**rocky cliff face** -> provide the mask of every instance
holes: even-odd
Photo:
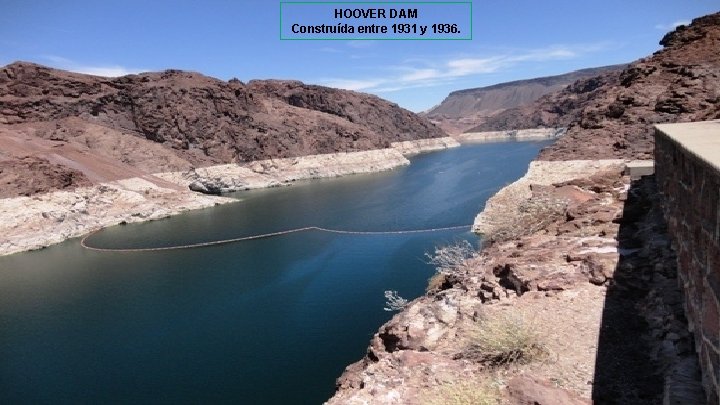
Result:
[[[618,70],[574,82],[560,91],[543,96],[536,101],[527,105],[505,110],[490,118],[485,122],[467,131],[469,132],[478,132],[534,128],[556,128],[569,126],[579,115],[582,109],[602,88],[616,82],[622,71]]]
[[[337,391],[327,404],[467,403],[562,404],[618,403],[647,404],[668,403],[703,403],[695,356],[684,318],[674,254],[663,218],[659,195],[651,178],[633,182],[623,174],[619,161],[537,162],[535,168],[520,183],[522,191],[511,185],[502,196],[524,200],[520,207],[503,203],[505,210],[496,210],[494,220],[511,223],[516,234],[506,234],[475,255],[441,271],[440,278],[430,285],[427,294],[411,302],[373,335],[365,357],[347,368],[336,384]],[[504,345],[510,356],[498,355],[496,350]],[[543,348],[545,355],[534,359],[534,349]],[[527,211],[523,208],[543,206],[548,210]],[[523,324],[535,333],[523,332]]]
[[[206,165],[349,151],[385,148],[392,142],[441,137],[446,134],[426,120],[393,104],[371,95],[287,81],[254,81],[246,85],[238,80],[226,82],[196,73],[174,70],[113,78],[105,78],[61,71],[30,63],[17,62],[0,69],[0,125],[6,135],[38,141],[52,141],[110,159],[119,167],[125,164],[152,172],[179,170]],[[6,161],[22,158],[34,152],[25,150],[20,154],[7,154]],[[54,164],[64,164],[46,154],[41,157]],[[12,143],[6,139],[0,139],[3,145]]]
[[[485,87],[461,90],[450,93],[441,103],[424,114],[428,118],[449,132],[473,132],[471,129],[505,110],[530,104],[544,95],[560,90],[577,81],[602,74],[621,70],[626,65],[614,65],[604,67],[584,69],[560,75],[508,82]],[[493,128],[482,130],[486,131],[506,128]],[[524,129],[517,126],[508,129]]]
[[[564,126],[568,128],[566,135],[553,145],[541,152],[540,159],[553,160],[612,158],[628,158],[651,159],[653,147],[653,123],[682,122],[716,119],[720,117],[720,28],[720,12],[695,19],[688,27],[682,26],[663,37],[659,43],[665,47],[651,56],[632,63],[620,72],[609,73],[593,78],[579,81],[562,91],[545,96],[529,106],[505,111],[474,130],[488,130]]]
[[[373,335],[365,358],[347,367],[337,382],[337,392],[328,404],[369,403],[447,403],[452,398],[465,403],[480,403],[478,392],[486,402],[518,404],[614,403],[650,404],[663,403],[705,403],[696,355],[684,313],[676,266],[677,261],[663,215],[663,200],[651,175],[632,182],[622,169],[623,160],[596,160],[600,159],[652,157],[652,123],[708,119],[720,117],[720,13],[696,19],[689,27],[681,27],[662,38],[663,50],[630,65],[624,70],[577,82],[558,93],[541,98],[533,106],[499,114],[495,126],[478,130],[507,129],[503,124],[520,127],[569,125],[568,134],[542,152],[541,159],[562,161],[534,162],[525,177],[492,197],[474,227],[485,234],[486,248],[448,268],[438,268],[440,277],[430,284],[426,295],[411,302]],[[516,321],[506,321],[501,329],[491,320],[504,313],[519,317],[537,330],[536,341],[542,341],[548,355],[542,362],[522,361],[522,348],[512,347],[512,367],[496,367],[495,344],[508,336],[521,336]],[[495,328],[502,330],[486,346],[482,339]]]

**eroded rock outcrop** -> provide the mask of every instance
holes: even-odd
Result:
[[[463,264],[380,328],[363,359],[347,368],[337,384],[337,393],[328,403],[423,403],[433,387],[451,386],[447,396],[460,395],[467,382],[475,392],[481,388],[483,379],[500,388],[491,399],[513,403],[705,403],[693,340],[688,331],[677,274],[676,259],[663,215],[663,202],[651,175],[632,182],[622,169],[624,160],[652,158],[652,123],[711,119],[720,116],[720,53],[720,13],[695,19],[689,27],[679,27],[660,41],[666,48],[617,72],[578,82],[559,93],[540,99],[533,107],[498,114],[495,129],[568,126],[568,133],[540,155],[546,161],[532,162],[528,175],[491,198],[475,224],[489,242],[481,252]],[[539,331],[549,355],[542,363],[519,363],[510,368],[493,371],[493,362],[483,363],[483,355],[468,356],[468,343],[475,339],[473,332],[486,326],[485,320],[500,312],[523,317]],[[417,353],[439,365],[434,369],[399,360]]]
[[[529,79],[497,84],[479,88],[465,89],[452,92],[438,105],[422,114],[433,122],[452,135],[459,135],[465,132],[478,132],[471,129],[481,125],[486,121],[497,122],[492,118],[506,110],[528,105],[544,95],[558,91],[579,80],[594,77],[601,74],[621,70],[625,65],[614,65],[604,67],[584,69],[560,75]],[[500,130],[508,128],[512,130],[516,129],[531,128],[515,126],[496,128]],[[496,129],[484,129],[481,131],[491,131]]]
[[[451,387],[444,395],[466,395],[459,390],[467,383],[476,391],[488,380],[501,389],[492,395],[513,404],[540,403],[587,403],[621,398],[624,403],[653,404],[662,400],[664,387],[692,370],[691,341],[686,329],[672,251],[652,177],[631,183],[618,162],[547,162],[559,165],[568,163],[566,172],[579,174],[540,184],[527,183],[523,199],[543,203],[563,199],[562,214],[551,221],[535,218],[543,226],[536,230],[527,222],[523,232],[492,243],[453,272],[422,297],[415,300],[378,330],[371,340],[366,357],[348,368],[337,382],[337,392],[328,404],[395,403],[424,403],[440,387]],[[498,314],[520,317],[534,327],[548,352],[544,360],[497,369],[480,354],[467,351],[485,320]],[[694,400],[703,397],[697,395],[698,382],[684,380],[683,392]]]
[[[680,26],[659,41],[665,47],[651,56],[635,61],[622,70],[579,81],[559,92],[545,96],[529,106],[504,111],[473,131],[520,129],[542,127],[567,127],[566,135],[540,153],[540,160],[553,160],[616,158],[652,159],[653,141],[653,123],[701,121],[720,118],[720,46],[720,12],[695,19],[687,26]]]
[[[263,160],[245,164],[232,164],[204,167],[181,172],[158,173],[156,176],[194,191],[210,194],[218,194],[242,190],[289,185],[298,180],[302,180],[335,177],[353,174],[379,172],[410,164],[408,160],[396,149],[385,149],[357,152],[315,155],[293,158]]]
[[[92,184],[82,172],[63,165],[51,163],[46,159],[30,156],[16,159],[0,159],[0,198],[4,198],[20,196],[27,196],[57,190],[71,189]]]
[[[449,137],[431,139],[397,142],[392,143],[390,148],[355,152],[314,155],[292,158],[260,160],[249,163],[211,166],[179,172],[157,173],[156,176],[195,191],[210,194],[217,194],[235,191],[289,185],[298,180],[303,180],[336,177],[354,174],[380,172],[411,164],[406,156],[460,146],[457,141]]]
[[[534,188],[536,193],[541,186],[550,185],[584,177],[612,168],[619,169],[625,162],[621,160],[612,159],[599,161],[579,160],[556,162],[534,161],[530,163],[527,173],[521,178],[499,191],[488,200],[484,209],[476,218],[472,230],[481,234],[490,234],[495,233],[501,228],[512,226],[512,221],[521,216],[521,204],[532,197]],[[570,189],[562,195],[556,189],[553,193],[551,202],[563,203],[577,199],[582,199],[582,196],[573,196]],[[593,183],[588,179],[586,183]]]
[[[62,118],[77,117],[88,122],[107,126],[127,136],[136,136],[162,145],[196,166],[318,154],[387,148],[391,142],[440,137],[445,133],[426,120],[394,104],[368,94],[303,84],[295,81],[255,81],[245,84],[237,80],[226,82],[196,73],[173,70],[112,78],[104,78],[61,71],[30,63],[18,62],[0,68],[0,124],[21,124],[56,121],[62,126]],[[51,138],[57,130],[37,134]]]

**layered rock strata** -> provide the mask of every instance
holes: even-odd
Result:
[[[486,142],[509,141],[553,140],[562,136],[565,132],[565,128],[539,128],[535,129],[528,129],[512,130],[498,131],[476,132],[468,132],[454,136],[459,142]]]
[[[158,173],[156,176],[195,191],[211,194],[217,194],[235,191],[289,185],[296,181],[301,180],[337,177],[346,175],[384,171],[411,164],[405,156],[459,146],[458,142],[450,137],[432,139],[400,142],[391,144],[391,148],[367,151],[304,156],[295,158],[261,160],[245,164],[233,164],[212,166],[180,172]]]

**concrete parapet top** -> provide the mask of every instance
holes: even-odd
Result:
[[[657,130],[706,162],[720,172],[720,120],[707,121],[687,123],[659,124],[655,126]]]
[[[632,180],[637,180],[643,176],[650,175],[654,174],[654,160],[635,160],[625,163],[625,174],[630,176]]]

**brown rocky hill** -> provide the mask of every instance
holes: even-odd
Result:
[[[557,91],[579,80],[597,76],[601,74],[622,70],[626,65],[613,65],[603,67],[583,69],[564,74],[502,83],[484,87],[460,90],[450,93],[442,102],[425,113],[423,115],[449,132],[462,132],[480,124],[490,117],[508,109],[529,104],[546,94]]]
[[[196,73],[174,70],[110,78],[73,73],[24,62],[17,62],[0,68],[0,152],[0,182],[5,190],[22,187],[9,179],[15,178],[21,166],[25,177],[33,167],[42,167],[32,178],[43,185],[40,189],[45,190],[119,178],[139,170],[150,173],[216,164],[334,152],[366,150],[387,147],[392,142],[445,136],[444,132],[425,119],[373,95],[304,84],[296,81],[255,81],[245,84],[235,79],[226,82]],[[50,181],[45,172],[63,173],[62,181]],[[27,165],[19,161],[29,156],[41,164]],[[23,189],[19,194],[33,194],[33,189]]]
[[[566,126],[568,130],[565,136],[541,152],[540,160],[561,160],[591,158],[628,158],[651,159],[653,151],[653,123],[700,121],[720,118],[720,12],[695,19],[689,26],[681,26],[664,36],[659,43],[665,47],[652,55],[632,63],[620,72],[609,73],[590,79],[582,80],[559,92],[544,96],[531,105],[505,111],[473,130],[492,130]]]
[[[546,127],[568,127],[579,115],[581,110],[598,91],[606,86],[615,84],[622,70],[618,70],[590,78],[582,79],[567,86],[561,90],[546,95],[527,105],[505,110],[490,118],[484,123],[469,129],[467,132],[495,131],[515,129],[524,129]]]

